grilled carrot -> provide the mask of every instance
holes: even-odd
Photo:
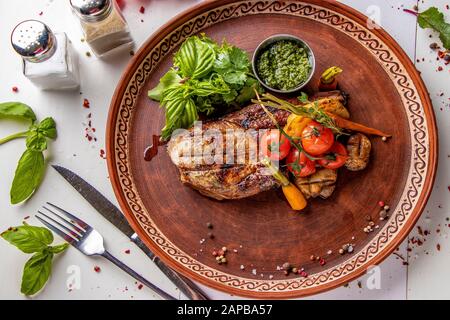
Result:
[[[289,181],[287,177],[282,174],[278,169],[274,167],[270,160],[266,158],[261,161],[268,168],[269,168],[274,178],[280,182],[282,186],[282,190],[288,202],[293,210],[299,211],[305,208],[307,204],[307,202],[302,192],[293,184]]]
[[[380,136],[383,137],[391,137],[391,135],[383,132],[377,129],[376,129],[369,127],[363,125],[343,118],[333,114],[329,112],[325,112],[328,116],[332,118],[337,126],[341,128],[350,130],[367,134]]]

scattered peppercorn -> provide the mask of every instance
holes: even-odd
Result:
[[[19,90],[17,86],[13,86],[12,89],[13,92],[16,93],[19,91]]]
[[[126,254],[130,254],[130,249],[128,249],[126,250],[125,251]]]
[[[310,258],[311,261],[314,261],[315,260],[315,256],[313,255],[311,255]]]
[[[142,5],[139,10],[140,13],[143,14],[145,13],[145,9]]]
[[[384,201],[379,201],[378,204],[380,207],[384,207],[385,204]]]
[[[212,229],[213,227],[212,223],[211,222],[207,222],[206,226],[208,227],[206,228]]]
[[[208,236],[210,239],[214,239],[215,237],[213,233],[209,232],[208,235]]]
[[[83,107],[86,108],[90,108],[90,104],[89,100],[85,98],[83,101]]]
[[[343,255],[344,254],[344,250],[342,249],[343,248],[339,249],[339,254]]]
[[[94,266],[94,271],[97,273],[99,273],[101,270],[102,269],[98,266]]]
[[[435,50],[439,48],[439,46],[436,42],[432,42],[434,43],[431,43],[429,47],[431,47],[429,48]]]
[[[88,51],[87,50],[86,55],[87,57],[91,57],[91,53]]]

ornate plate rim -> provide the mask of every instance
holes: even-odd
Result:
[[[123,163],[126,159],[117,156],[116,142],[120,140],[126,143],[126,135],[127,123],[117,121],[119,111],[129,116],[130,110],[122,108],[124,99],[130,103],[129,108],[133,106],[133,95],[137,96],[140,88],[134,86],[137,79],[145,84],[144,61],[153,53],[151,50],[166,39],[180,28],[197,17],[199,13],[204,13],[236,4],[248,5],[254,8],[259,5],[285,8],[303,5],[323,8],[361,26],[365,25],[367,18],[356,10],[337,2],[329,0],[280,1],[244,0],[216,0],[198,4],[176,16],[154,33],[141,47],[130,62],[118,84],[111,102],[106,131],[106,148],[109,175],[117,199],[127,219],[140,238],[166,263],[179,272],[214,288],[233,294],[257,298],[282,298],[306,296],[335,288],[360,276],[371,266],[379,263],[392,253],[408,234],[422,212],[430,195],[436,174],[438,149],[437,132],[434,112],[425,86],[413,64],[404,52],[388,33],[382,29],[374,29],[369,32],[392,52],[395,59],[404,70],[400,70],[406,81],[410,80],[415,91],[411,89],[413,93],[419,93],[414,99],[417,103],[419,113],[423,111],[426,131],[423,138],[429,149],[424,158],[428,158],[428,162],[423,161],[426,168],[424,181],[418,181],[421,190],[418,194],[416,204],[411,204],[409,217],[401,216],[403,225],[399,227],[397,213],[369,244],[349,259],[338,265],[313,275],[313,282],[305,280],[300,283],[299,278],[275,281],[244,278],[231,276],[235,279],[227,279],[230,275],[203,265],[173,245],[169,239],[164,239],[165,243],[156,243],[150,238],[160,231],[147,229],[136,219],[135,201],[131,206],[124,193],[120,177],[125,175],[132,176],[128,171],[120,172],[116,159],[120,158],[120,163],[126,167]],[[211,277],[205,277],[205,271],[192,270],[192,260],[200,267],[206,267]],[[354,269],[338,271],[338,267],[342,266],[354,259]],[[393,222],[398,230],[390,237],[384,234]],[[358,255],[366,250],[366,259],[357,264]],[[374,252],[369,252],[369,245],[374,242],[378,243]],[[387,239],[383,248],[379,243],[380,238],[384,235]],[[185,254],[184,264],[179,263],[180,254]],[[125,134],[115,134],[118,127],[124,130]],[[413,165],[413,152],[411,152],[410,178]],[[166,251],[169,246],[175,247],[171,255]],[[418,134],[410,131],[412,140]],[[192,27],[189,34],[199,31]],[[269,286],[268,289],[257,289],[262,286]],[[180,35],[177,44],[184,35]],[[390,69],[388,63],[384,69]],[[394,211],[401,207],[399,203]],[[209,23],[205,21],[202,28]],[[324,281],[319,280],[325,275]],[[131,182],[133,177],[127,177]],[[408,192],[405,187],[404,194]]]

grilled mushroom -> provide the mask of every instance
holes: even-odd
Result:
[[[319,170],[311,176],[300,178],[295,178],[295,183],[299,188],[305,196],[307,198],[315,198],[319,196],[324,199],[330,197],[334,190],[337,178],[337,172],[334,170],[324,168]]]
[[[371,143],[367,136],[360,133],[358,133],[351,136],[350,137],[347,144],[347,149],[349,156],[345,164],[346,168],[351,171],[357,171],[365,169],[368,163],[371,149]]]

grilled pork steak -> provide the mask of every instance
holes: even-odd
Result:
[[[278,182],[271,176],[263,173],[264,165],[260,163],[257,157],[257,148],[258,136],[255,130],[275,128],[273,124],[260,105],[251,105],[236,112],[227,115],[217,120],[203,123],[201,128],[192,128],[183,134],[173,136],[168,145],[168,152],[174,164],[179,168],[181,181],[205,195],[219,200],[228,199],[239,199],[252,196],[277,186]],[[270,109],[279,124],[285,126],[289,112],[282,110]]]

